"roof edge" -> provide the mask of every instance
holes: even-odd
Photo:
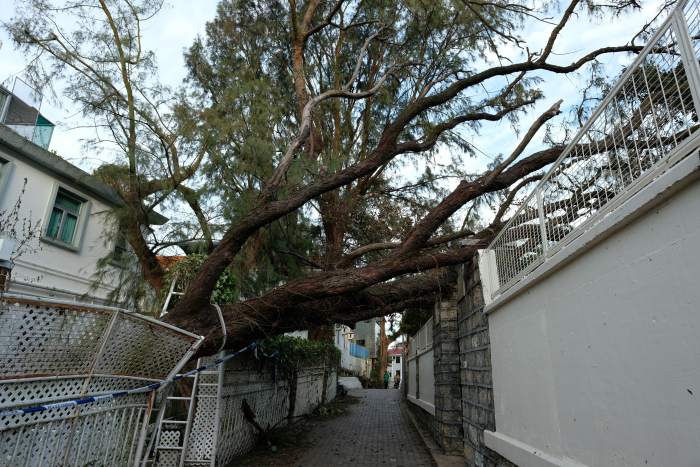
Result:
[[[125,202],[118,194],[115,189],[55,154],[37,145],[18,134],[3,124],[0,124],[0,143],[6,146],[35,163],[67,179],[90,192],[118,206],[125,206]],[[149,220],[152,225],[162,225],[168,222],[168,218],[153,210],[149,216]]]

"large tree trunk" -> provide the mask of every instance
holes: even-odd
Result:
[[[402,311],[409,307],[421,307],[433,305],[438,295],[451,293],[456,279],[456,271],[452,268],[444,268],[438,275],[431,274],[410,276],[375,286],[359,292],[345,294],[324,299],[285,307],[269,319],[263,319],[244,304],[237,304],[221,308],[227,323],[227,343],[226,348],[235,349],[253,340],[300,329],[309,329],[322,324],[337,323],[352,326],[356,322]],[[221,335],[218,314],[212,306],[198,315],[198,321],[187,324],[207,338],[197,356],[209,355],[212,346],[221,345]],[[255,326],[249,325],[255,320]]]
[[[303,303],[359,291],[373,285],[407,274],[463,263],[471,259],[476,249],[486,247],[496,230],[482,232],[480,241],[471,246],[454,251],[415,257],[416,253],[425,245],[432,233],[464,204],[484,194],[509,187],[531,173],[555,161],[564,149],[557,147],[538,152],[516,163],[509,169],[499,174],[489,186],[483,186],[484,176],[470,182],[464,181],[427,216],[417,226],[400,247],[393,251],[383,260],[363,268],[327,272],[302,278],[285,285],[265,295],[237,304],[224,307],[224,315],[227,325],[227,335],[238,337],[226,341],[232,347],[240,335],[242,339],[238,343],[262,334],[255,330],[265,328],[270,331],[275,329],[275,323],[283,318],[282,313],[285,308]],[[166,322],[206,336],[208,342],[200,348],[202,356],[217,349],[216,341],[221,341],[223,335],[218,327],[218,316],[210,316],[214,309],[207,304],[212,288],[221,273],[230,262],[248,237],[257,231],[260,219],[274,219],[276,210],[291,212],[292,198],[312,186],[314,182],[284,200],[271,202],[262,210],[256,209],[228,231],[214,253],[207,259],[175,310],[164,317]]]
[[[385,316],[382,316],[380,320],[380,334],[379,345],[380,349],[378,359],[379,357],[380,381],[383,381],[383,376],[387,371],[387,352],[388,344],[386,332],[385,328],[386,326],[386,321]]]

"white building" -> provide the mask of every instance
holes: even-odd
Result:
[[[354,333],[352,329],[344,325],[335,325],[335,331],[334,342],[337,348],[341,350],[342,354],[340,366],[345,369],[350,371],[354,374],[369,377],[371,370],[371,361],[369,358],[369,351],[365,348],[354,343]]]
[[[83,299],[90,303],[103,304],[113,284],[103,283],[96,290],[90,291],[98,259],[105,257],[111,251],[125,251],[127,245],[125,239],[108,230],[117,228],[108,212],[123,202],[114,189],[47,150],[54,126],[41,115],[37,109],[4,88],[0,87],[0,212],[5,212],[5,217],[11,211],[21,194],[26,178],[26,187],[19,212],[20,226],[23,218],[41,222],[41,238],[32,240],[28,247],[36,251],[29,251],[15,260],[9,292],[31,296],[48,297],[74,301],[87,294]],[[105,238],[121,238],[119,245],[115,239],[106,243]],[[164,223],[167,219],[160,217],[156,223]]]
[[[388,373],[392,379],[397,375],[399,375],[399,377],[403,377],[402,372],[403,347],[398,347],[396,348],[389,348],[387,352],[388,357],[391,358],[391,363],[388,363],[387,368]]]

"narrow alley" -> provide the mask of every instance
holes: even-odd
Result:
[[[348,391],[350,395],[362,399],[359,403],[348,408],[348,415],[340,417],[318,424],[309,435],[309,439],[314,447],[306,452],[295,465],[299,466],[320,467],[340,465],[347,466],[378,467],[428,467],[433,465],[431,456],[421,437],[406,413],[407,409],[400,390],[370,390],[357,389]]]

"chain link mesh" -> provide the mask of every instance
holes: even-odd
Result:
[[[486,251],[493,299],[535,268],[556,251],[603,217],[628,195],[655,177],[672,155],[677,154],[685,141],[696,135],[700,126],[692,90],[697,88],[696,99],[700,94],[700,83],[690,83],[686,66],[698,70],[697,59],[700,55],[700,17],[697,0],[692,0],[680,10],[684,21],[673,13],[656,34],[646,49],[624,74],[537,187],[526,199]],[[683,53],[695,58],[689,64],[682,61]],[[693,50],[684,49],[684,38],[692,42]]]

